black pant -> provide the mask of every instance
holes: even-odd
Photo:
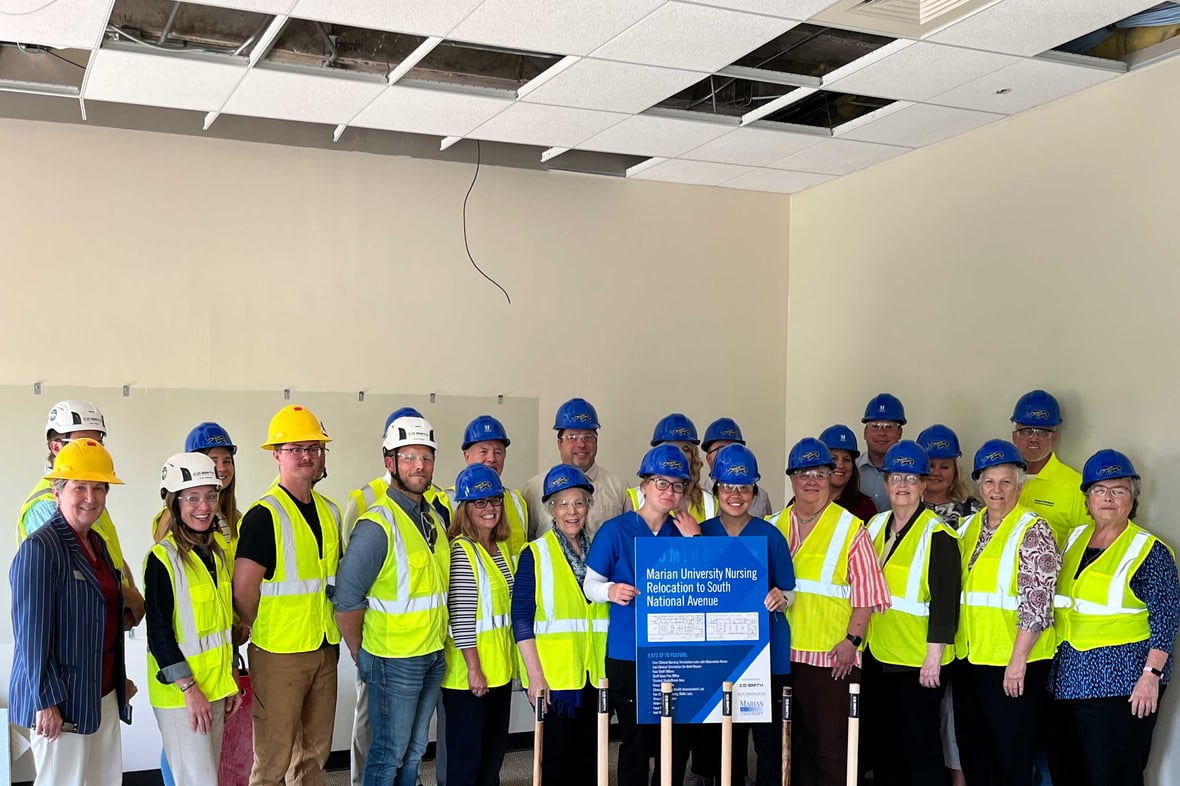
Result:
[[[442,688],[442,693],[446,714],[445,736],[448,753],[446,765],[447,786],[498,786],[500,769],[507,749],[511,704],[511,684],[488,689],[486,696],[476,697],[468,690]]]
[[[593,786],[596,782],[596,728],[597,690],[589,685],[581,691],[581,706],[574,710],[572,718],[553,709],[545,716],[542,752],[542,782],[551,786]]]
[[[1027,664],[1022,695],[1014,698],[1006,696],[1003,689],[1004,666],[979,666],[960,660],[955,662],[953,695],[956,733],[964,777],[971,786],[1027,786],[1031,783],[1035,754],[1045,713],[1045,689],[1050,661],[1039,661]]]
[[[625,661],[607,658],[605,664],[606,675],[609,681],[609,693],[612,707],[618,719],[621,737],[618,759],[617,786],[648,786],[650,761],[655,758],[655,766],[650,779],[651,786],[660,786],[660,724],[638,724],[636,709],[636,665],[634,661]],[[677,724],[673,726],[672,741],[673,770],[671,782],[677,786],[683,782],[688,758],[687,737],[687,725]]]
[[[1052,701],[1050,706],[1049,739],[1048,749],[1050,773],[1055,784],[1073,786],[1144,786],[1143,773],[1149,758],[1153,732],[1158,716],[1158,711],[1140,719],[1132,714],[1128,696]],[[1163,686],[1159,695],[1162,702]]]
[[[919,684],[919,669],[887,669],[866,650],[863,661],[862,714],[859,746],[862,769],[873,772],[875,786],[946,786],[949,781],[942,750],[940,707],[945,687],[925,688]],[[943,668],[943,679],[948,679],[950,668]]]
[[[861,681],[861,669],[855,667],[848,678],[836,681],[831,674],[831,669],[792,663],[791,681],[794,689],[792,736],[792,786],[847,786],[847,756],[849,683]]]

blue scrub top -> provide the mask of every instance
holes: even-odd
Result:
[[[794,591],[796,584],[794,571],[788,543],[785,537],[777,527],[760,518],[751,518],[738,537],[761,536],[767,538],[768,575],[769,585],[784,591]],[[770,629],[771,673],[778,675],[790,673],[790,627],[784,610],[770,615]],[[701,525],[702,535],[710,537],[729,537],[719,517],[706,520]]]

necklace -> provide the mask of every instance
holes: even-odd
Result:
[[[821,515],[822,511],[821,511],[809,516],[804,516],[798,513],[795,514],[797,522],[800,527],[808,526],[814,523]]]

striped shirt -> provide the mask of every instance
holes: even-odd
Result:
[[[450,576],[447,597],[447,603],[450,620],[450,634],[457,649],[477,647],[476,619],[478,610],[478,590],[476,576],[463,548],[455,542],[451,545],[450,564]],[[505,556],[506,540],[491,557],[503,575],[511,593],[513,586],[513,575]]]
[[[849,550],[847,575],[851,590],[850,602],[852,609],[870,607],[877,612],[884,612],[890,606],[890,592],[880,568],[875,549],[867,530],[858,524],[857,531]],[[834,660],[828,652],[803,651],[792,648],[790,657],[792,662],[823,668],[830,668]],[[790,518],[789,544],[792,557],[797,553],[805,538],[801,537],[795,511],[792,507]],[[855,664],[861,666],[861,652],[857,650]]]

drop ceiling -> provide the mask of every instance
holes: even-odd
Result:
[[[615,158],[600,171],[630,178],[793,194],[1107,81],[1126,73],[1126,64],[1059,56],[1054,47],[1157,4],[1158,0],[970,0],[943,17],[875,27],[846,0],[436,0],[207,0],[203,5],[145,0],[0,0],[0,116],[5,114],[5,94],[28,93],[75,105],[77,123],[110,104],[167,110],[180,110],[185,134],[299,123],[301,135],[349,150],[349,135],[428,135],[443,147],[467,139],[516,148],[512,155],[555,170],[597,156]],[[231,47],[174,40],[146,27],[115,33],[108,25],[148,13],[175,34],[205,17],[226,20]],[[463,72],[468,57],[498,71],[476,78]],[[900,4],[921,12],[922,0]]]

